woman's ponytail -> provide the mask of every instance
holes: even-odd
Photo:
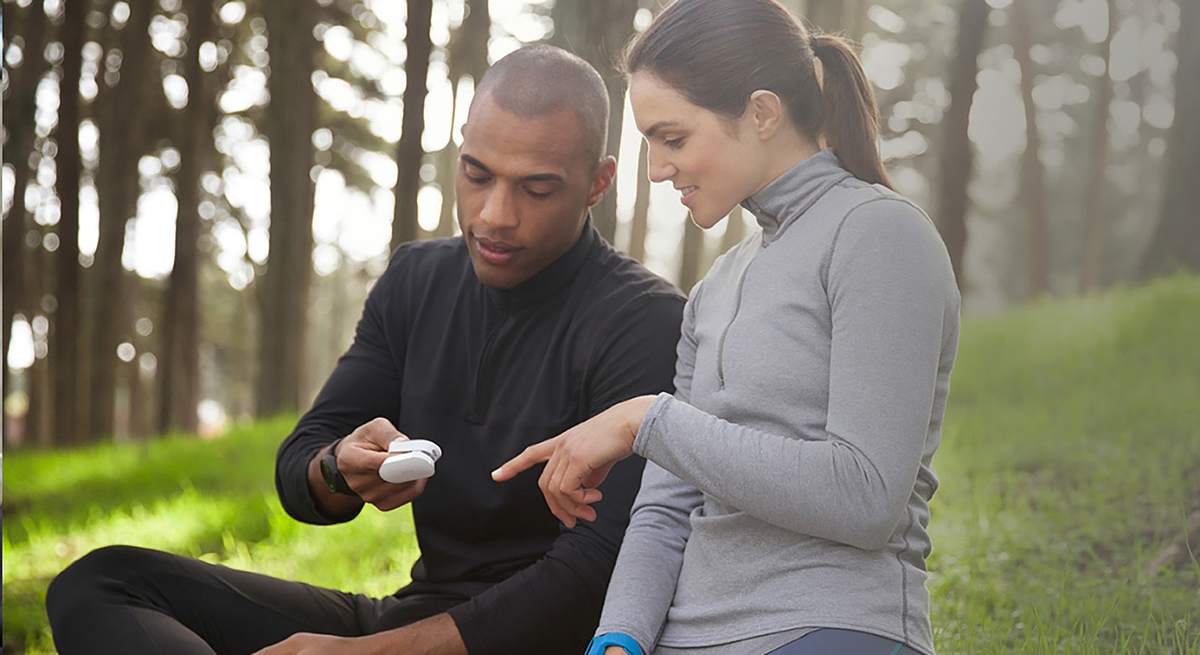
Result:
[[[845,168],[864,181],[891,187],[877,149],[878,119],[873,93],[856,54],[843,38],[827,35],[812,36],[775,0],[675,0],[626,49],[622,68],[628,76],[645,69],[682,93],[691,103],[731,119],[741,116],[755,90],[768,90],[779,96],[797,130],[817,143],[823,135]],[[824,69],[823,86],[816,69],[817,58]]]
[[[823,70],[822,90],[823,104],[821,131],[828,146],[832,148],[844,167],[860,179],[892,188],[878,151],[879,120],[873,92],[858,57],[845,39],[833,35],[821,34],[812,36],[811,45],[815,57],[820,60]]]

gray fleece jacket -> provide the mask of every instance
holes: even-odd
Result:
[[[644,419],[633,449],[649,460],[596,633],[626,632],[650,654],[656,647],[699,648],[820,627],[854,629],[893,638],[925,653],[933,653],[925,560],[930,551],[928,502],[939,484],[930,460],[937,449],[959,330],[959,296],[944,245],[926,214],[892,191],[854,179],[828,149],[805,160],[744,202],[763,228],[719,258],[687,302],[678,354],[675,396],[659,395]]]

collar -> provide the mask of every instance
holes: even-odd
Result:
[[[489,295],[499,308],[506,310],[522,308],[540,303],[551,297],[573,280],[584,264],[600,237],[593,225],[589,214],[583,227],[580,238],[568,251],[526,280],[509,289],[500,289],[485,287]]]
[[[763,244],[771,243],[792,222],[806,211],[835,184],[852,175],[840,165],[832,149],[825,149],[797,164],[750,197],[741,202],[741,206],[753,213],[763,231]]]

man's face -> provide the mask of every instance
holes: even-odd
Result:
[[[598,161],[585,155],[585,136],[576,114],[568,109],[532,118],[519,117],[496,104],[488,91],[476,98],[465,126],[456,180],[458,218],[476,275],[482,284],[506,290],[526,280],[569,250],[579,238],[588,207],[596,203],[611,187],[616,164],[610,156]]]

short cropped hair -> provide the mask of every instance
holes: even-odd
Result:
[[[518,49],[499,60],[483,75],[475,91],[475,98],[480,98],[488,91],[497,104],[505,110],[524,118],[534,118],[566,109],[573,111],[579,119],[584,135],[585,153],[589,161],[598,161],[606,152],[610,102],[605,84],[598,72],[585,60],[558,47],[547,45],[536,45]]]

